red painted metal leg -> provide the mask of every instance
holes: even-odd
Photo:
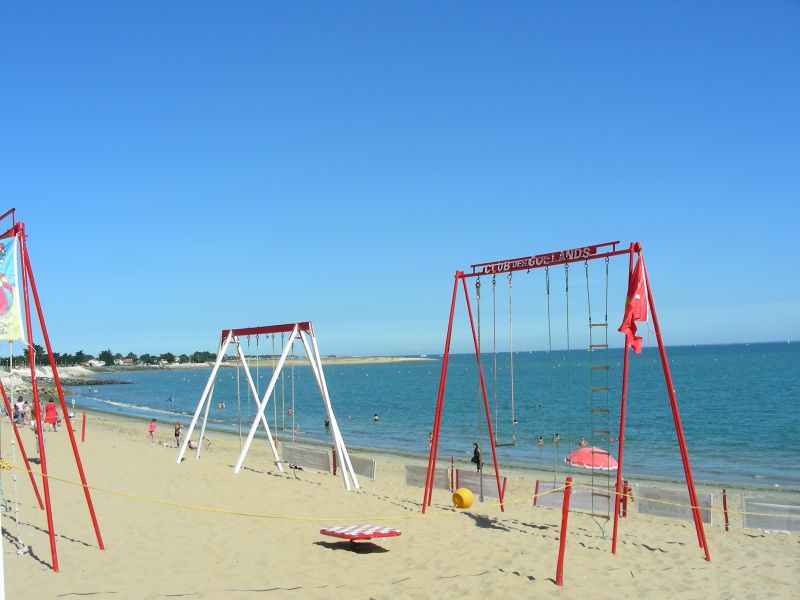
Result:
[[[431,503],[437,453],[438,449],[441,417],[445,390],[454,315],[459,280],[462,272],[456,271],[454,282],[448,325],[444,350],[442,358],[442,363],[435,415],[429,454],[429,459],[426,477],[425,489],[422,507],[422,514]]]
[[[53,357],[53,352],[50,341],[28,254],[26,245],[22,243],[21,247],[25,260],[25,267],[33,295],[45,345],[49,356],[49,360],[63,415],[72,448],[73,453],[83,489],[99,548],[104,550],[104,545],[97,520],[82,463],[75,438],[56,364]],[[29,314],[28,300],[26,296],[26,314]],[[33,339],[29,336],[29,342]]]
[[[463,287],[475,351],[481,390],[485,408],[488,432],[492,453],[498,496],[500,502],[501,512],[504,512],[504,504],[503,489],[501,489],[499,470],[496,452],[496,448],[491,419],[485,382],[480,355],[480,351],[469,298],[469,294],[466,285],[466,280],[462,279]]]
[[[616,476],[614,503],[614,514],[612,540],[612,554],[616,553],[618,537],[618,528],[620,512],[620,503],[622,488],[623,458],[624,450],[626,409],[627,403],[627,390],[629,367],[629,360],[630,350],[626,342],[624,347],[623,366],[620,412],[620,419],[617,456],[618,466]],[[629,249],[629,279],[633,269],[633,265],[634,245],[632,243]]]
[[[704,550],[706,560],[710,562],[710,554],[698,505],[696,491],[678,408],[675,392],[659,324],[647,270],[642,256],[643,266],[648,295],[649,304],[653,320],[653,325],[658,344],[660,356],[678,441],[695,523],[699,544]]]
[[[27,471],[39,505],[42,511],[45,507],[42,501],[26,452],[15,421],[13,417],[13,412],[4,387],[1,380],[0,383],[0,390],[6,411],[10,418],[13,430]]]
[[[625,434],[625,425],[627,398],[627,390],[629,367],[629,360],[630,350],[626,345],[624,350],[623,367],[623,374],[621,398],[620,413],[620,419],[617,457],[618,465],[616,476],[614,503],[614,515],[612,539],[612,554],[616,553],[618,537],[618,527],[620,512],[620,500],[622,497],[622,484],[623,462]]]
[[[571,493],[572,481],[572,476],[566,477],[566,487],[564,491],[562,506],[562,513],[561,530],[559,544],[559,550],[557,562],[557,567],[555,583],[559,586],[563,586],[563,566],[565,550],[565,545],[568,527],[569,506]]]
[[[24,243],[24,233],[19,236],[20,248],[20,254],[22,265],[22,283],[25,312],[26,329],[28,344],[28,358],[30,369],[36,435],[41,469],[49,539],[51,552],[52,564],[54,572],[58,572],[58,562],[48,476],[47,471],[45,448],[43,439],[44,433],[39,404],[39,395],[35,369],[35,357],[34,353],[29,296],[28,291],[28,266]]]

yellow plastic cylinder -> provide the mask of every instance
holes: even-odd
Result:
[[[473,501],[473,495],[471,491],[467,488],[458,488],[453,494],[452,498],[454,506],[457,508],[468,508],[472,505]]]

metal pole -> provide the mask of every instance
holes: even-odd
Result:
[[[665,348],[662,337],[648,275],[643,256],[641,257],[647,290],[649,304],[653,320],[653,325],[658,344],[660,356],[678,441],[695,523],[699,544],[704,550],[706,560],[710,562],[710,554],[698,505],[696,492],[683,430],[681,422],[673,383],[670,372]]]
[[[445,390],[453,323],[459,279],[463,276],[463,272],[457,270],[455,275],[447,330],[444,351],[442,357],[442,362],[435,414],[430,448],[422,510],[423,515],[431,502],[436,460],[438,448],[441,417]]]
[[[39,395],[35,369],[35,359],[34,355],[28,281],[27,258],[24,243],[24,232],[19,235],[20,251],[20,257],[22,264],[22,282],[25,316],[25,322],[28,345],[28,360],[31,374],[32,398],[34,406],[35,431],[41,470],[48,530],[52,562],[54,572],[58,572],[58,563],[52,509],[47,471],[45,449],[43,439],[43,425],[40,418]]]
[[[612,536],[612,554],[616,554],[617,543],[618,539],[618,526],[620,514],[620,503],[622,496],[622,484],[623,460],[625,433],[625,423],[627,399],[627,392],[630,350],[626,341],[624,345],[623,366],[621,398],[620,407],[620,418],[617,459],[618,463],[616,478],[614,501],[614,516]],[[633,270],[634,244],[631,244],[629,250],[629,280]]]
[[[557,562],[557,566],[555,583],[559,586],[563,586],[563,566],[568,523],[569,507],[572,483],[572,476],[566,477],[566,486],[564,492],[562,506],[562,514],[561,529],[559,543],[559,550]]]
[[[82,414],[82,418],[81,437],[81,442],[83,443],[85,442],[86,422],[86,415],[85,410]]]

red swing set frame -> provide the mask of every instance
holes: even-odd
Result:
[[[699,546],[703,548],[706,561],[711,560],[697,499],[696,491],[672,379],[648,276],[642,253],[642,245],[638,242],[630,243],[627,248],[618,250],[619,240],[594,245],[512,259],[473,264],[470,272],[456,271],[455,275],[442,363],[422,507],[423,515],[432,501],[435,467],[437,459],[443,402],[446,384],[454,315],[460,282],[463,292],[472,336],[494,467],[494,472],[501,509],[504,513],[504,491],[501,486],[493,429],[478,341],[466,280],[479,276],[549,267],[625,255],[629,256],[628,277],[633,276],[634,254],[641,259],[645,277],[648,300],[676,433]],[[624,354],[620,406],[620,421],[618,441],[618,467],[616,477],[612,543],[612,553],[616,554],[620,511],[620,501],[623,497],[622,480],[627,400],[628,368],[631,349],[626,346]]]
[[[28,361],[30,369],[34,416],[38,427],[43,430],[43,420],[39,405],[39,393],[35,363],[30,296],[32,295],[53,375],[65,426],[69,436],[72,449],[98,545],[101,550],[105,549],[95,512],[64,396],[63,390],[55,361],[27,249],[25,226],[24,222],[14,222],[15,209],[13,207],[0,217],[0,222],[10,216],[13,226],[0,235],[0,240],[17,237],[20,262],[20,283],[17,290],[21,290],[27,340]],[[59,572],[57,552],[45,448],[41,431],[37,438],[44,498],[43,503],[21,438],[14,419],[12,409],[4,387],[0,384],[0,390],[5,409],[10,418],[13,430],[40,508],[46,511],[47,525],[51,554],[53,572]]]

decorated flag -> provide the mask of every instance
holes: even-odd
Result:
[[[647,303],[648,305],[646,278],[642,259],[640,255],[633,270],[630,274],[623,320],[618,331],[625,334],[626,342],[626,348],[630,347],[637,353],[641,353],[642,345],[642,338],[635,335],[637,331],[636,322],[642,322],[647,321]]]
[[[18,279],[18,241],[16,236],[0,240],[0,340],[24,340],[24,331],[20,307]]]

